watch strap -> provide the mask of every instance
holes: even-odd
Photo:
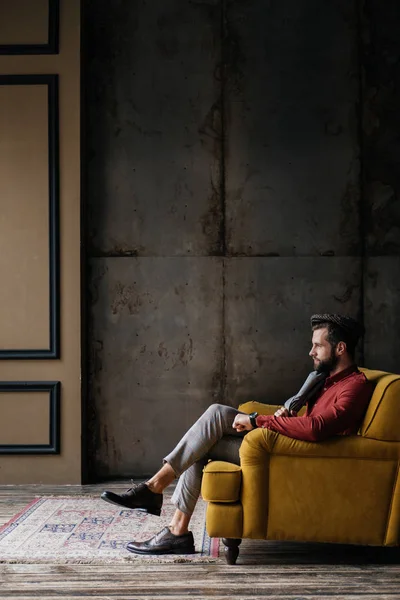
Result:
[[[258,427],[256,421],[257,416],[258,418],[258,413],[256,412],[254,412],[249,414],[250,422],[253,428],[257,428]]]

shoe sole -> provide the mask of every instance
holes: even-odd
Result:
[[[111,499],[105,495],[104,491],[101,496],[101,499],[109,503],[126,508],[131,510],[135,510],[149,514],[155,515],[156,516],[160,516],[161,514],[161,509],[151,508],[143,508],[137,507],[139,508],[129,506],[126,504]]]
[[[165,555],[169,554],[180,555],[184,555],[188,554],[191,555],[196,553],[195,548],[188,550],[182,551],[182,549],[176,549],[157,551],[151,551],[133,550],[126,548],[129,552],[136,554],[145,555]]]

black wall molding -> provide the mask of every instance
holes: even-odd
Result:
[[[60,454],[60,405],[61,385],[59,381],[45,381],[41,382],[29,381],[24,382],[0,382],[0,394],[3,392],[49,392],[50,413],[49,424],[49,444],[4,445],[0,443],[0,454],[28,454],[32,455],[51,454]]]
[[[0,349],[0,359],[57,359],[60,355],[60,320],[59,265],[60,261],[59,206],[59,120],[58,97],[58,75],[0,75],[0,85],[47,85],[48,89],[48,151],[49,161],[48,170],[49,192],[49,271],[50,337],[48,349]]]
[[[53,54],[58,54],[59,50],[59,0],[48,0],[49,9],[48,28],[48,39],[47,43],[41,44],[0,44],[0,55],[4,55]]]

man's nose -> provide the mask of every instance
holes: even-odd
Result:
[[[311,357],[315,356],[315,353],[313,348],[312,348],[309,353],[310,358]]]

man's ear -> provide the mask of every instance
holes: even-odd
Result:
[[[346,352],[347,348],[346,343],[341,341],[341,342],[338,343],[336,347],[337,355],[342,355]]]

